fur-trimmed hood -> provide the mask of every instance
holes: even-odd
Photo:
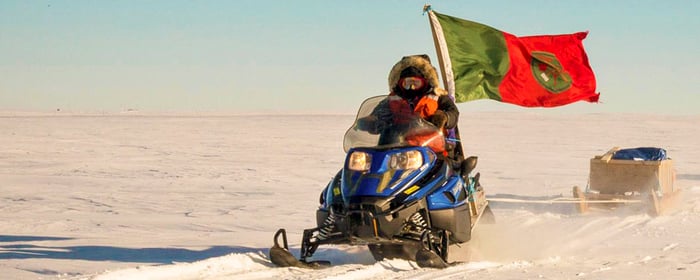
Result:
[[[420,71],[433,90],[436,95],[445,95],[448,93],[439,86],[439,81],[436,69],[432,65],[428,55],[423,54],[421,55],[417,55],[405,56],[393,66],[389,74],[388,81],[390,91],[393,91],[399,80],[401,72],[405,69],[412,66]]]

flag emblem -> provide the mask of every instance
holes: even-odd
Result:
[[[570,74],[564,69],[555,55],[551,53],[542,51],[533,51],[531,54],[532,57],[531,62],[531,70],[539,84],[551,92],[556,94],[567,90],[572,86],[572,80]]]

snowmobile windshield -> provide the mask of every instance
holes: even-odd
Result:
[[[406,103],[399,100],[392,100],[396,97],[383,95],[370,98],[364,101],[359,109],[353,126],[344,135],[344,148],[346,152],[353,148],[362,147],[379,149],[412,146],[428,146],[437,153],[444,152],[445,140],[442,131],[416,114]]]

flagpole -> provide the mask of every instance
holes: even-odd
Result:
[[[430,5],[426,4],[423,8],[423,12],[428,14],[433,39],[438,59],[440,71],[443,79],[443,85],[453,99],[455,98],[455,93],[454,76],[451,69],[451,64],[449,59],[449,55],[444,37],[442,33],[442,29]]]
[[[431,30],[436,51],[437,52],[440,71],[443,79],[443,84],[449,95],[453,101],[456,100],[455,92],[454,75],[452,71],[451,61],[449,59],[449,54],[441,27],[430,5],[426,4],[423,8],[423,13],[427,12],[428,14]],[[454,153],[455,157],[461,160],[465,159],[465,152],[461,140],[460,140],[455,143],[455,149]],[[459,131],[459,127],[456,125],[454,129],[455,139],[461,139]]]

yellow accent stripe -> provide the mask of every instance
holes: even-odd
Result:
[[[381,178],[376,190],[377,193],[382,193],[386,188],[393,177],[395,172],[394,170],[390,170],[382,174]]]
[[[375,236],[379,237],[378,236],[378,230],[377,223],[376,219],[371,220],[373,221],[374,232]]]
[[[411,194],[420,188],[419,186],[415,185],[413,186],[403,192],[408,195],[410,195]]]

